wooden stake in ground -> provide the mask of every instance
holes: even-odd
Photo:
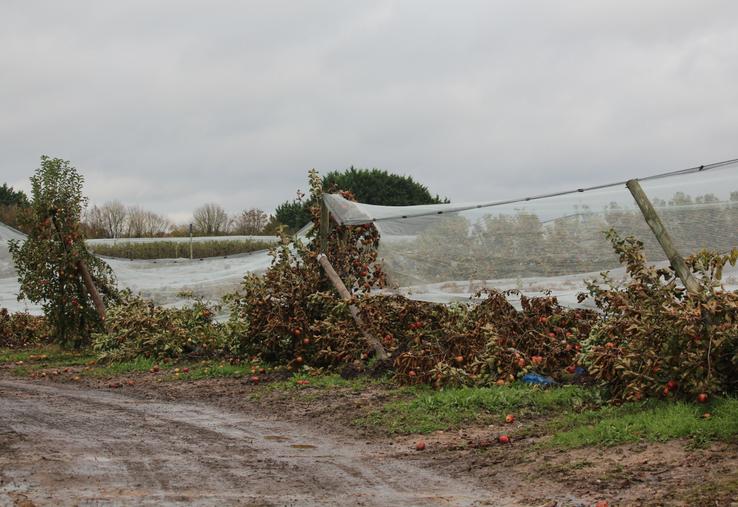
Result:
[[[86,288],[95,306],[99,316],[104,325],[106,314],[105,307],[102,299],[95,286],[86,264],[80,260],[77,263],[77,268],[81,275]]]
[[[358,327],[361,331],[367,343],[373,348],[376,357],[380,360],[386,360],[388,356],[382,344],[369,332],[365,323],[362,318],[358,308],[353,304],[349,303],[349,309],[354,320]],[[324,270],[327,276],[339,293],[343,300],[349,302],[352,300],[352,296],[345,285],[328,260],[324,253],[318,255],[317,259]]]
[[[77,269],[82,279],[86,289],[94,303],[97,312],[104,326],[105,326],[106,313],[103,301],[95,286],[92,278],[86,265],[83,261],[79,260],[76,263]],[[52,209],[51,218],[59,240],[62,244],[66,252],[68,250],[63,238],[57,221],[55,212]]]
[[[645,193],[637,180],[633,179],[628,181],[626,185],[636,201],[645,219],[665,253],[676,273],[690,294],[697,294],[700,290],[700,284],[690,271],[684,260],[676,249],[668,232],[652,205],[648,197]]]

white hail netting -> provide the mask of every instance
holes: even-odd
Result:
[[[115,274],[120,288],[128,288],[162,305],[179,305],[188,301],[179,294],[186,291],[213,301],[237,288],[245,275],[250,272],[258,274],[264,272],[270,264],[272,259],[265,250],[251,253],[218,258],[208,258],[200,260],[178,259],[152,260],[129,260],[105,257],[104,259],[111,267]],[[0,223],[0,308],[6,308],[11,311],[28,311],[36,314],[41,313],[41,308],[27,301],[17,301],[19,288],[17,277],[7,246],[7,240],[12,239],[24,240],[25,235]],[[237,237],[223,237],[219,240],[240,239]],[[117,241],[140,241],[127,239]]]
[[[501,204],[481,203],[391,207],[369,205],[347,201],[339,195],[325,195],[325,201],[336,221],[345,224],[374,223],[380,233],[380,257],[392,288],[412,298],[441,302],[466,299],[482,288],[517,289],[528,295],[539,295],[549,289],[564,304],[575,305],[577,294],[585,289],[584,280],[596,278],[601,271],[610,270],[613,278],[623,278],[624,271],[603,232],[613,227],[621,236],[634,235],[644,242],[648,261],[665,265],[666,258],[624,183],[591,190]],[[738,162],[705,167],[702,171],[681,172],[669,176],[641,179],[642,188],[650,198],[681,254],[686,256],[702,248],[725,251],[738,246]],[[734,288],[738,283],[735,269],[729,269],[724,275],[725,286]]]

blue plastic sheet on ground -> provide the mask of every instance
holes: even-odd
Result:
[[[535,373],[531,372],[532,373],[528,373],[521,378],[521,381],[528,384],[547,386],[558,384],[552,378]]]

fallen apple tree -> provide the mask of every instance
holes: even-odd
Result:
[[[592,301],[593,309],[562,306],[554,296],[528,297],[516,291],[482,290],[469,302],[443,304],[412,300],[403,296],[374,292],[385,286],[386,277],[378,256],[379,232],[373,224],[321,224],[321,219],[334,220],[318,208],[322,192],[317,174],[311,173],[314,230],[306,237],[274,247],[272,265],[262,277],[247,273],[240,290],[227,298],[231,319],[225,324],[212,323],[203,306],[176,315],[135,300],[127,309],[111,310],[108,321],[109,331],[95,340],[110,355],[127,346],[126,357],[137,354],[172,357],[214,355],[237,358],[257,356],[295,371],[307,368],[368,369],[386,351],[397,383],[484,386],[514,382],[533,372],[554,382],[598,382],[613,401],[637,400],[652,396],[704,401],[714,393],[735,393],[738,385],[738,294],[720,287],[723,266],[736,264],[738,251],[723,255],[702,251],[684,261],[699,285],[689,293],[678,283],[674,269],[648,265],[642,242],[610,230],[607,236],[613,251],[628,273],[623,283],[604,275],[587,283],[587,291],[579,299]],[[142,341],[132,329],[167,329],[169,333],[151,333]],[[321,264],[335,271],[334,283],[325,276]],[[520,298],[520,309],[515,308],[508,299],[513,294]],[[367,336],[382,340],[380,350]],[[706,315],[711,325],[705,330],[702,326]],[[344,192],[342,198],[350,201],[353,196]]]
[[[86,249],[80,223],[80,218],[87,199],[82,194],[83,177],[68,162],[43,156],[41,160],[41,166],[31,178],[31,207],[19,216],[19,221],[29,233],[26,241],[10,240],[9,247],[20,281],[20,297],[42,305],[45,317],[53,340],[59,343],[77,346],[87,345],[92,333],[103,329],[105,317],[104,300],[109,303],[114,301],[116,296],[115,284],[112,272],[105,262],[91,254]],[[100,288],[101,297],[96,286]]]

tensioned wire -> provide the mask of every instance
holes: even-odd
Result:
[[[445,210],[427,211],[411,214],[404,214],[379,218],[370,217],[366,220],[347,220],[343,223],[352,224],[396,220],[453,213],[476,209],[499,206],[581,193],[592,191],[624,186],[631,179],[571,190],[537,195],[528,197],[497,201],[472,205],[454,207],[452,206]],[[661,173],[641,178],[631,178],[637,181],[651,181],[676,176],[704,172],[738,163],[738,158],[720,162]]]

